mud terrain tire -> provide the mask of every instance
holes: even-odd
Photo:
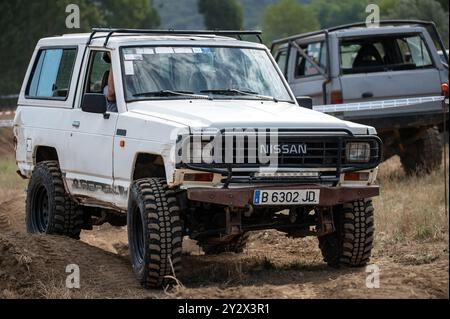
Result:
[[[340,266],[359,267],[366,265],[369,261],[373,244],[374,225],[373,206],[371,200],[361,200],[347,203],[334,210],[334,218],[336,229],[335,233],[319,237],[319,246],[325,261],[330,267],[339,268]]]
[[[58,162],[54,161],[47,161],[37,164],[34,170],[27,189],[26,210],[26,224],[28,233],[34,233],[58,235],[67,236],[78,240],[83,222],[83,214],[82,210],[78,208],[76,203],[71,200],[65,191],[64,184]]]
[[[180,219],[180,209],[177,204],[177,199],[173,190],[169,189],[165,181],[161,179],[148,178],[135,181],[131,188],[127,219],[129,247],[133,269],[141,285],[146,288],[159,288],[164,287],[174,282],[173,278],[181,273],[182,231]]]
[[[198,244],[202,249],[206,255],[214,255],[223,253],[227,252],[242,253],[247,243],[249,237],[249,233],[247,232],[233,239],[229,242],[220,244],[209,241],[210,240],[199,241]]]
[[[401,162],[404,168],[405,172],[409,175],[417,173],[424,173],[428,174],[440,167],[442,160],[442,155],[443,149],[441,136],[437,127],[431,127],[426,130],[421,138],[414,143],[409,145],[401,156]]]

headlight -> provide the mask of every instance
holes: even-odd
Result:
[[[209,142],[198,142],[194,141],[192,144],[192,149],[191,147],[192,152],[191,159],[192,163],[204,163],[209,164],[213,163],[214,160],[213,155],[213,143]]]
[[[370,158],[370,144],[365,142],[351,142],[346,144],[346,156],[347,162],[356,163],[365,163],[369,162]]]

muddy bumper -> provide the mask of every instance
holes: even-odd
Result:
[[[254,193],[258,190],[290,190],[294,191],[311,189],[320,190],[320,197],[319,204],[314,204],[314,206],[321,206],[321,207],[338,205],[344,203],[356,200],[374,197],[379,195],[379,186],[349,187],[330,187],[318,185],[291,185],[287,186],[268,186],[247,188],[227,189],[203,188],[192,188],[187,190],[188,199],[194,201],[217,204],[239,208],[243,208],[253,204]],[[274,205],[277,206],[285,206],[283,205]]]

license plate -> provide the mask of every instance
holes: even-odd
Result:
[[[256,205],[310,205],[319,204],[320,200],[320,190],[316,189],[304,190],[256,190],[254,193],[253,204]]]

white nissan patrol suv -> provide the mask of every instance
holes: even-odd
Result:
[[[18,173],[29,180],[26,207],[26,222],[29,233],[57,234],[79,239],[80,231],[107,222],[116,226],[127,226],[132,267],[142,286],[149,288],[166,286],[181,271],[182,241],[186,235],[197,241],[205,253],[242,252],[250,230],[275,229],[294,237],[317,236],[325,261],[331,266],[361,266],[369,261],[373,240],[373,209],[371,198],[380,194],[375,182],[382,146],[374,128],[348,122],[302,107],[309,99],[294,96],[265,45],[240,40],[242,36],[260,36],[256,31],[174,31],[95,29],[91,34],[77,34],[41,39],[36,47],[21,90],[14,125]],[[107,93],[114,83],[115,108],[111,108]]]

